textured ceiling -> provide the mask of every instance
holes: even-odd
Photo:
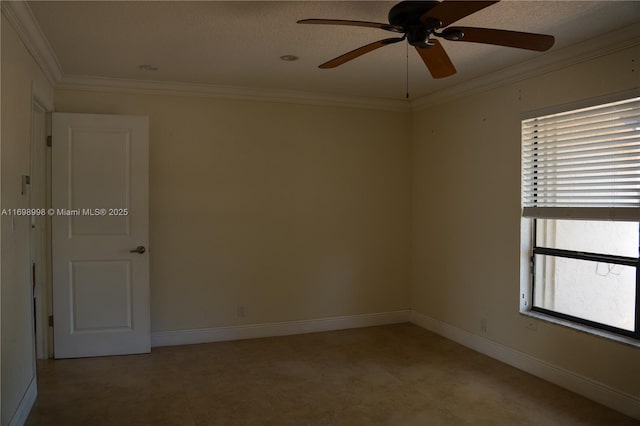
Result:
[[[281,89],[320,93],[404,99],[407,80],[407,51],[406,42],[384,47],[334,69],[318,70],[319,64],[362,45],[395,35],[378,29],[319,25],[297,25],[296,20],[308,18],[348,19],[387,22],[387,12],[396,2],[342,1],[273,2],[269,1],[127,2],[66,2],[28,2],[56,55],[66,76],[92,76],[208,84],[263,89]],[[635,1],[502,1],[461,20],[455,24],[551,34],[557,38],[551,52],[640,21],[640,4]],[[442,41],[458,71],[454,76],[437,80],[432,78],[414,50],[408,50],[408,79],[412,99],[546,54],[504,47]],[[278,58],[288,54],[299,56],[299,61],[285,62]],[[157,67],[158,71],[145,71],[138,68],[142,63]]]

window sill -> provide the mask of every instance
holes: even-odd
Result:
[[[633,347],[640,348],[640,340],[629,337],[619,335],[581,324],[533,311],[528,310],[526,311],[521,311],[520,314],[537,319],[562,326],[576,330],[585,333],[606,339],[615,341]]]

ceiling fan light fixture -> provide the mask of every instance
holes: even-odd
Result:
[[[421,26],[411,26],[406,29],[406,36],[408,41],[410,45],[415,46],[422,46],[428,43],[429,37],[431,32],[428,28]]]

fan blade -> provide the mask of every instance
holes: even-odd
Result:
[[[390,38],[377,41],[361,47],[335,58],[327,62],[320,65],[319,68],[327,69],[328,68],[334,68],[358,57],[364,54],[384,46],[402,41],[406,38],[400,37],[398,38]]]
[[[430,46],[424,47],[415,46],[415,48],[429,70],[433,78],[441,78],[450,76],[456,73],[456,69],[441,44],[436,40],[429,40]]]
[[[436,28],[443,28],[463,18],[489,6],[498,2],[499,1],[470,1],[444,0],[420,17],[420,21],[424,24],[427,24],[431,22],[440,21],[440,25]]]
[[[518,48],[539,51],[544,51],[548,50],[553,46],[555,39],[553,36],[547,35],[504,30],[466,27],[450,27],[443,31],[444,38],[454,41],[461,41],[481,43]],[[448,34],[455,35],[449,39]]]
[[[312,24],[333,25],[337,25],[354,26],[376,28],[394,32],[405,32],[402,28],[388,24],[372,22],[364,21],[341,20],[325,19],[305,19],[297,21],[298,24]]]

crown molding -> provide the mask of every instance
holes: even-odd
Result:
[[[1,10],[18,34],[20,38],[41,68],[49,81],[56,88],[135,93],[207,97],[242,100],[280,102],[296,104],[349,107],[355,108],[401,112],[411,111],[408,101],[378,98],[332,95],[290,90],[264,89],[204,84],[126,79],[86,76],[65,75],[53,50],[26,1],[0,1]]]
[[[412,111],[420,111],[433,106],[474,94],[490,90],[503,85],[520,81],[564,68],[635,46],[640,45],[640,22],[631,25],[587,41],[549,52],[533,59],[468,81],[455,86],[438,91],[410,102]]]
[[[62,79],[63,73],[62,68],[52,48],[37,21],[31,9],[26,1],[1,1],[0,6],[2,13],[8,20],[16,31],[30,53],[42,69],[45,75],[53,86]]]
[[[410,112],[410,106],[407,101],[365,97],[332,95],[290,90],[274,89],[264,89],[218,85],[129,79],[102,77],[65,75],[55,89],[79,90],[108,92],[135,93],[159,95],[168,95],[206,97],[239,100],[259,101],[326,106],[335,106],[401,112]]]
[[[292,103],[325,106],[334,106],[398,112],[420,111],[429,107],[512,83],[557,70],[634,46],[640,45],[640,22],[582,43],[549,52],[526,62],[515,65],[433,93],[412,101],[354,96],[346,96],[280,89],[265,89],[204,84],[112,78],[104,77],[65,75],[55,54],[26,1],[0,1],[1,11],[12,25],[27,48],[54,87],[62,89],[186,96],[194,96],[241,100]]]

